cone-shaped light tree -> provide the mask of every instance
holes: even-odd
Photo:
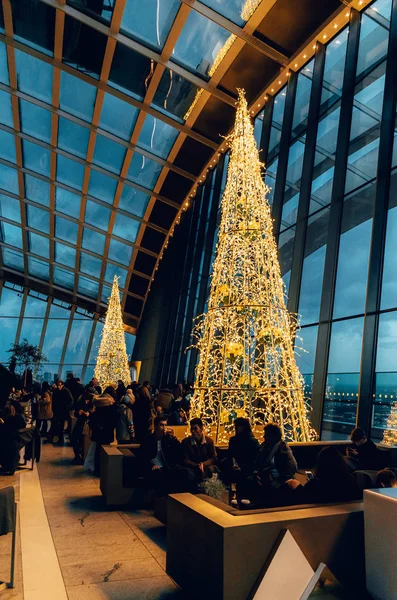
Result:
[[[397,403],[392,403],[391,410],[387,422],[386,429],[384,430],[384,434],[383,438],[382,443],[391,446],[397,446]]]
[[[239,89],[239,100],[234,130],[227,140],[231,149],[226,186],[221,204],[221,220],[210,288],[207,313],[197,318],[193,331],[194,342],[200,356],[196,369],[192,415],[202,417],[211,428],[218,443],[226,440],[233,430],[233,421],[236,416],[248,417],[254,430],[268,421],[280,424],[284,437],[289,440],[304,441],[316,438],[309,422],[307,402],[304,397],[304,382],[296,363],[293,345],[297,322],[288,312],[285,303],[285,287],[281,276],[270,208],[266,196],[269,191],[262,178],[262,168],[244,93]]]
[[[114,279],[104,326],[102,333],[100,346],[96,361],[96,365],[94,374],[103,388],[111,384],[117,384],[118,380],[122,380],[125,385],[130,384],[130,374],[128,357],[126,350],[125,335],[123,325],[122,312],[120,302],[120,296],[117,275]]]

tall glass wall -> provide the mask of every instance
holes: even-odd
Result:
[[[46,357],[48,362],[43,363],[41,368],[35,376],[35,380],[52,382],[59,377],[65,378],[69,371],[85,382],[90,380],[93,374],[103,323],[98,317],[85,310],[74,307],[66,303],[11,283],[3,282],[0,292],[0,318],[2,326],[2,333],[0,337],[0,364],[7,366],[11,355],[8,351],[13,343],[22,342],[25,338],[31,345],[38,345]],[[130,357],[136,340],[134,334],[126,333],[127,352]]]
[[[392,0],[376,0],[360,13],[352,10],[348,25],[326,45],[318,44],[315,54],[296,74],[291,72],[287,85],[271,98],[255,122],[256,141],[269,140],[261,152],[266,164],[265,182],[270,187],[269,198],[274,216],[280,263],[290,310],[300,314],[301,329],[296,341],[296,357],[305,381],[306,393],[311,400],[313,423],[322,438],[335,439],[347,436],[356,423],[370,431],[375,439],[381,439],[391,405],[397,398],[397,272],[395,265],[397,245],[397,140],[391,147],[396,122],[383,116],[396,110],[397,80],[391,67],[397,40],[397,13],[392,15]],[[183,319],[184,342],[188,341],[193,317],[206,308],[200,300],[200,286],[207,289],[210,265],[202,259],[200,271],[189,271],[189,282],[177,320]],[[200,223],[207,236],[191,241],[197,253],[214,252],[217,232],[204,228],[203,221],[215,218],[208,204],[195,215],[197,229]],[[179,363],[185,367],[169,371],[169,381],[192,379],[196,355],[190,351]],[[205,184],[202,198],[211,193],[211,203],[218,203],[223,186],[215,187],[216,174]],[[378,168],[391,175],[390,187],[378,173]],[[387,222],[383,212],[388,203]],[[220,176],[224,183],[225,169]]]

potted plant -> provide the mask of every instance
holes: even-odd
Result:
[[[28,369],[32,367],[34,372],[37,373],[42,363],[47,361],[46,356],[41,352],[40,347],[29,344],[28,340],[25,337],[22,342],[12,344],[8,352],[12,354],[9,363],[14,369],[18,366],[24,368],[24,388],[27,382]]]

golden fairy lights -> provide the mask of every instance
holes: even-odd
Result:
[[[270,209],[266,196],[269,190],[262,180],[262,169],[244,92],[239,89],[239,101],[234,130],[227,140],[231,150],[226,187],[221,204],[221,221],[208,303],[208,312],[197,319],[193,331],[195,346],[199,352],[199,361],[196,370],[192,416],[199,416],[207,422],[218,443],[227,440],[233,428],[233,421],[236,416],[248,417],[254,429],[270,421],[278,423],[286,439],[300,441],[314,440],[315,434],[309,423],[308,410],[303,391],[303,379],[296,365],[293,344],[297,323],[286,310],[284,284],[281,277]]]
[[[397,402],[394,402],[391,407],[391,410],[387,422],[386,428],[384,432],[382,443],[391,446],[397,446]]]
[[[120,296],[117,275],[114,279],[105,322],[101,338],[100,346],[96,361],[96,365],[94,374],[103,388],[111,384],[117,384],[118,380],[122,380],[125,385],[130,384],[130,374],[126,349],[125,337],[120,300]]]

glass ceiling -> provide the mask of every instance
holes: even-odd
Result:
[[[187,137],[198,146],[197,156],[204,155],[200,146],[211,155],[218,145],[193,129],[197,114],[191,120],[190,111],[203,88],[234,109],[235,99],[222,88],[207,83],[235,38],[235,25],[243,27],[262,0],[203,0],[201,8],[175,0],[108,0],[101,2],[66,0],[66,4],[40,0],[0,0],[0,228],[1,268],[73,293],[75,303],[84,298],[98,305],[106,301],[114,274],[118,275],[124,303],[132,295],[135,317],[139,318],[156,262],[170,229],[169,218],[165,226],[150,221],[153,206],[172,208],[177,218],[186,194],[197,180],[197,167],[190,172],[174,165],[175,151],[170,155],[176,143],[181,147]],[[146,272],[134,270],[135,258],[142,256],[150,258]],[[152,240],[153,247],[139,245]],[[208,18],[201,13],[209,9]]]

